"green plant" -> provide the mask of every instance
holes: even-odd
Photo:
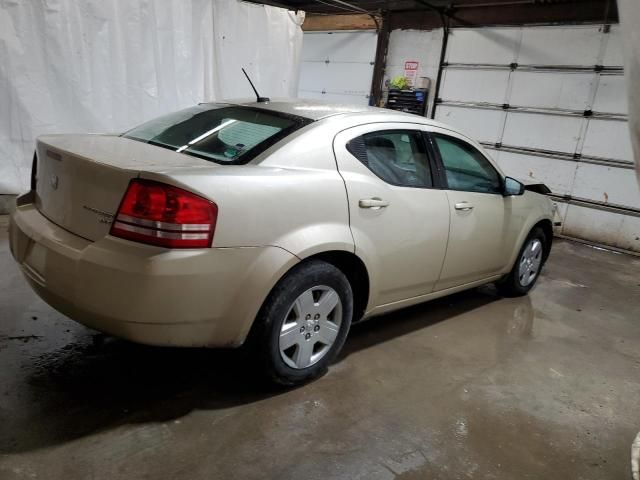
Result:
[[[409,87],[409,83],[406,77],[402,76],[397,76],[393,78],[392,78],[389,83],[390,88],[399,89],[405,89]]]

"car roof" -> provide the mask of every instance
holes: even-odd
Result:
[[[373,114],[378,115],[383,114],[387,115],[402,116],[407,121],[438,125],[438,122],[431,121],[427,118],[416,115],[375,107],[356,105],[345,103],[333,103],[315,100],[291,98],[278,98],[265,102],[256,102],[255,100],[245,99],[226,100],[221,102],[213,102],[219,105],[223,104],[256,108],[302,117],[315,121],[329,117],[338,115],[351,114]]]
[[[324,102],[314,100],[287,98],[278,98],[265,102],[257,102],[251,99],[240,99],[226,100],[213,103],[257,108],[306,118],[312,120],[319,120],[330,116],[349,113],[355,113],[370,110],[374,111],[379,110],[372,107],[346,104]]]
[[[210,102],[214,105],[222,105],[237,106],[267,110],[289,115],[293,115],[315,121],[326,119],[350,117],[350,122],[354,125],[377,122],[399,122],[414,123],[441,128],[459,134],[478,146],[477,142],[459,130],[448,125],[423,116],[383,108],[342,103],[333,103],[315,100],[292,98],[277,98],[266,102],[257,102],[252,99],[244,99],[224,100],[220,102]]]

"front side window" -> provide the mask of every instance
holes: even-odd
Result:
[[[445,171],[449,189],[485,193],[502,193],[500,176],[496,170],[484,156],[477,149],[465,142],[449,136],[438,134],[432,134],[440,154]]]
[[[433,185],[430,166],[421,132],[415,131],[392,130],[368,133],[353,139],[347,144],[347,149],[376,175],[386,182],[397,186],[420,187],[429,187]]]
[[[123,134],[124,137],[140,141],[219,163],[245,163],[281,139],[310,122],[303,118],[254,108],[231,106],[207,105],[203,104],[166,115],[150,121]]]

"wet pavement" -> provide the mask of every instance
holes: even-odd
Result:
[[[488,286],[367,321],[352,330],[343,355],[326,376],[309,385],[290,391],[273,391],[251,380],[250,367],[236,351],[147,348],[110,338],[84,328],[52,310],[31,292],[9,256],[5,217],[0,217],[0,479],[92,479],[169,478],[178,480],[250,478],[353,479],[521,478],[604,479],[630,478],[629,447],[640,427],[640,259],[558,240],[541,279],[529,297],[502,300]]]

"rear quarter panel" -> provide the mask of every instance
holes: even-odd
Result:
[[[328,250],[341,250],[354,251],[353,241],[349,227],[348,203],[344,183],[337,170],[331,144],[331,138],[324,138],[313,129],[305,134],[297,135],[290,141],[276,149],[271,149],[251,164],[208,167],[196,167],[167,171],[158,170],[142,172],[141,176],[174,184],[198,193],[212,200],[218,205],[219,213],[213,241],[214,247],[279,246],[301,258]]]

